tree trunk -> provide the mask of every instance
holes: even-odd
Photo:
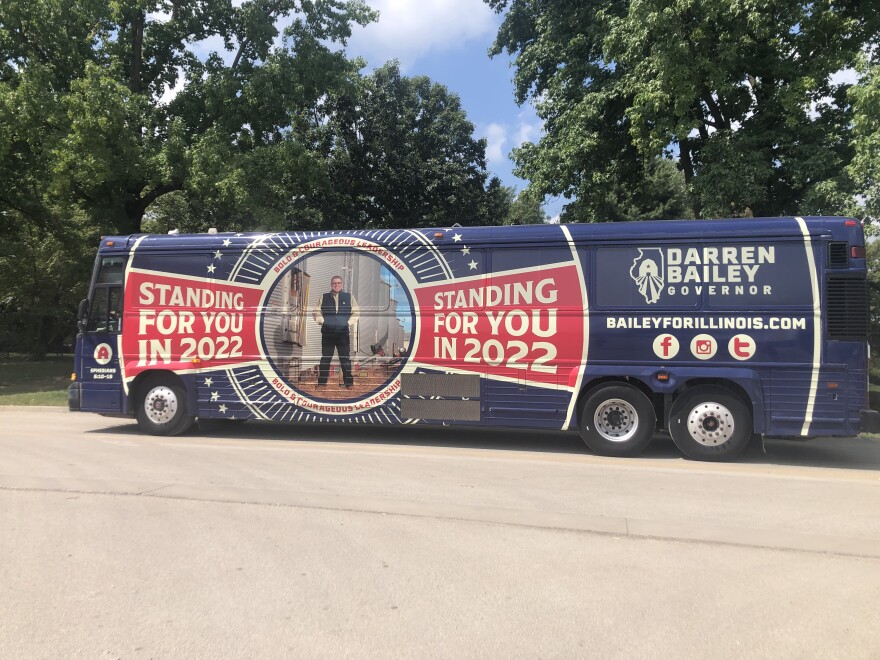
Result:
[[[145,22],[145,17],[143,11],[138,11],[134,19],[132,27],[133,31],[132,42],[132,61],[130,75],[130,89],[134,92],[139,94],[142,90],[142,76],[141,72],[143,57],[143,38]]]
[[[130,198],[124,205],[126,218],[119,228],[121,234],[136,234],[142,232],[142,223],[143,217],[148,206],[161,196],[172,191],[180,190],[182,186],[179,184],[164,184],[158,186],[142,196]]]
[[[688,138],[684,138],[679,141],[679,153],[680,155],[679,162],[685,178],[685,183],[688,189],[687,195],[690,200],[693,213],[695,218],[701,218],[701,205],[698,196],[692,193],[691,185],[695,175],[691,151],[692,147],[690,140]]]

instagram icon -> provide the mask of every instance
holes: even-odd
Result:
[[[697,359],[706,360],[711,358],[717,353],[717,342],[713,337],[707,334],[699,334],[692,339],[690,347],[692,353]]]

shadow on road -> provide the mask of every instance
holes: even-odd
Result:
[[[577,433],[526,429],[490,429],[467,427],[450,427],[314,424],[290,424],[254,421],[246,423],[226,423],[222,420],[213,420],[202,430],[196,424],[186,437],[233,438],[240,441],[289,441],[302,440],[313,442],[415,446],[457,447],[570,454],[591,454]],[[857,438],[821,438],[808,441],[767,439],[763,444],[757,439],[738,461],[746,464],[835,468],[880,471],[880,438],[864,436]],[[652,443],[636,460],[647,459],[677,461],[685,460],[668,435],[658,434]],[[96,429],[90,432],[132,435],[142,435],[134,421]]]

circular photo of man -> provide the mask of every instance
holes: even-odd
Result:
[[[262,325],[263,344],[274,370],[291,386],[307,397],[319,400],[359,400],[380,389],[397,376],[406,361],[413,325],[413,309],[409,295],[396,274],[378,259],[363,252],[351,250],[329,250],[309,255],[291,264],[280,277],[269,295]]]

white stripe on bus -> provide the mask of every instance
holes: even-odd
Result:
[[[562,426],[562,431],[570,428],[576,405],[579,391],[583,381],[588,352],[589,334],[589,307],[588,294],[581,262],[577,250],[567,226],[559,225],[566,238],[575,263],[581,289],[584,297],[583,316],[583,345],[581,361],[581,367],[578,371],[578,376],[572,394],[565,420]],[[559,390],[567,389],[560,386]]]
[[[804,237],[804,243],[810,275],[814,315],[812,369],[809,393],[801,435],[808,435],[813,416],[818,380],[821,352],[821,313],[817,274],[811,238],[803,217],[795,217]]]

